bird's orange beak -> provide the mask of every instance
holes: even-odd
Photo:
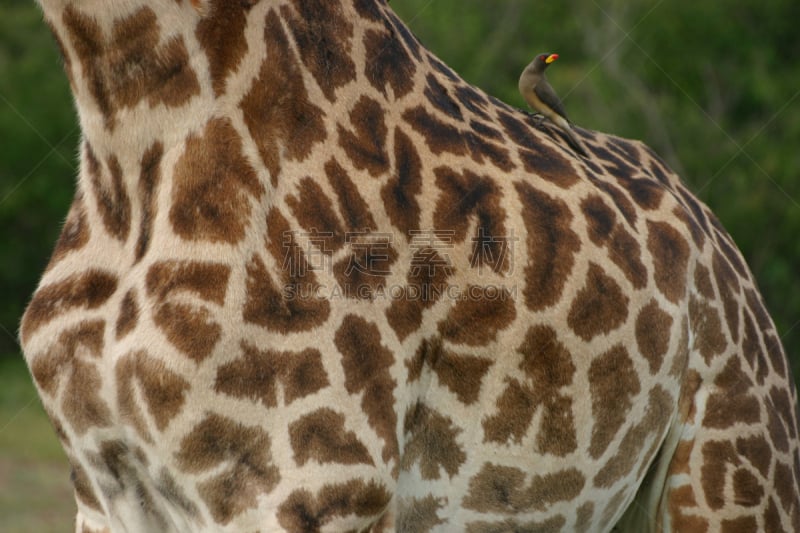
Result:
[[[551,54],[546,58],[545,63],[548,64],[549,64],[555,61],[559,57],[558,54]]]

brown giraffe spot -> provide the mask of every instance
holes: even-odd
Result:
[[[741,347],[742,354],[746,359],[751,370],[755,371],[756,380],[759,385],[763,384],[770,371],[769,364],[767,361],[756,326],[750,314],[746,310],[743,314],[743,335]]]
[[[715,389],[708,397],[706,405],[706,410],[702,425],[706,427],[725,429],[729,428],[738,423],[755,424],[761,420],[759,399],[752,392],[753,384],[749,375],[741,369],[741,363],[739,357],[731,357],[714,381]]]
[[[264,186],[259,182],[255,171],[242,152],[242,140],[228,118],[214,118],[207,123],[201,134],[193,134],[187,139],[184,152],[174,167],[172,201],[169,217],[175,232],[185,240],[236,243],[244,237],[251,209],[251,200],[259,198],[264,192]]]
[[[584,488],[586,479],[577,468],[568,468],[542,476],[535,474],[531,476],[530,484],[526,484],[526,473],[517,468],[485,463],[480,471],[469,480],[469,491],[462,503],[465,508],[484,513],[517,513],[546,510],[550,505],[560,502],[569,502],[578,496]]]
[[[527,243],[528,255],[531,259],[525,268],[526,284],[524,291],[525,302],[530,310],[539,311],[557,303],[560,299],[565,285],[572,271],[575,261],[574,257],[580,248],[580,241],[577,235],[570,227],[572,219],[571,210],[564,201],[547,195],[526,182],[516,182],[515,187],[522,205],[523,218],[527,232]]]
[[[706,500],[712,510],[720,510],[725,504],[725,497],[724,490],[728,473],[728,465],[740,466],[740,459],[733,446],[733,442],[717,441],[709,441],[704,444],[702,449],[703,459],[703,464],[701,468],[701,481]]]
[[[455,90],[456,98],[463,106],[481,119],[490,122],[493,120],[487,112],[488,102],[485,94],[468,85],[459,85]],[[499,131],[486,125],[486,135],[497,140],[503,140],[503,134]],[[473,126],[476,131],[480,129]],[[477,124],[477,120],[472,123]]]
[[[139,233],[135,251],[135,262],[140,261],[148,250],[152,236],[152,227],[156,214],[156,190],[161,179],[160,168],[159,166],[163,155],[163,144],[156,141],[143,155],[141,161],[141,168],[138,188],[139,200],[142,210]]]
[[[604,201],[601,196],[594,194],[586,198],[581,203],[581,208],[586,219],[588,236],[594,243],[600,246],[604,245],[610,238],[613,231],[617,223],[615,213]]]
[[[391,21],[394,32],[398,33],[403,40],[410,53],[419,61],[423,60],[422,52],[427,51],[417,40],[406,25],[403,23],[391,9],[388,9],[383,11],[382,18],[390,20]]]
[[[424,367],[427,364],[433,367],[442,355],[443,351],[442,346],[442,341],[440,337],[435,337],[430,339],[423,339],[420,343],[413,357],[405,361],[405,365],[408,370],[407,379],[407,383],[411,383],[420,379]]]
[[[417,330],[422,323],[422,315],[424,310],[432,306],[446,293],[447,286],[447,279],[453,274],[453,269],[449,264],[447,259],[441,255],[435,249],[424,247],[415,250],[411,260],[411,267],[407,276],[407,285],[403,288],[403,292],[392,299],[392,304],[386,311],[387,320],[401,341],[411,333]]]
[[[585,286],[578,291],[571,305],[567,319],[567,323],[578,336],[587,342],[599,334],[607,334],[623,324],[627,318],[629,300],[615,280],[606,274],[601,267],[595,263],[590,262]]]
[[[487,123],[476,119],[469,120],[470,128],[477,134],[482,137],[500,142],[503,142],[504,138],[502,133]],[[469,100],[462,100],[465,98],[469,98],[473,95],[478,94],[474,91],[469,91],[467,87],[458,87],[456,91],[457,96],[464,106],[471,111],[484,117],[488,118],[483,111],[479,108],[472,106]]]
[[[593,185],[606,196],[611,199],[616,208],[616,212],[622,215],[630,228],[635,228],[638,218],[638,211],[624,192],[618,187],[612,183],[599,180],[594,180]],[[586,163],[589,161],[584,159],[583,162]]]
[[[472,266],[487,266],[496,272],[506,272],[509,267],[510,254],[508,252],[509,243],[505,225],[506,213],[501,204],[502,194],[497,184],[487,176],[476,174],[468,170],[458,173],[447,167],[441,166],[434,169],[436,177],[436,185],[441,191],[433,217],[434,226],[437,230],[453,232],[453,240],[460,242],[465,240],[473,218],[477,219],[476,235],[471,238],[473,243],[470,262]]]
[[[275,186],[284,160],[302,161],[309,156],[314,145],[327,139],[323,118],[324,110],[311,102],[303,80],[303,75],[282,26],[280,19],[274,10],[269,10],[264,25],[264,37],[266,45],[266,59],[262,65],[259,74],[240,103],[245,123],[257,145],[260,155],[270,174],[272,182]]]
[[[655,210],[659,208],[665,191],[664,187],[648,178],[634,178],[630,177],[633,173],[627,175],[622,181],[623,185],[637,205],[643,209],[648,210]],[[632,161],[635,166],[638,166],[638,162]]]
[[[163,431],[183,407],[191,385],[179,375],[169,370],[164,362],[148,356],[144,351],[138,351],[129,354],[118,361],[115,370],[117,385],[117,398],[118,408],[123,419],[128,419],[149,443],[150,437],[146,424],[141,415],[139,394],[143,400],[159,431]]]
[[[674,411],[674,400],[669,393],[659,384],[649,391],[648,404],[640,421],[629,428],[623,437],[614,454],[595,476],[593,480],[594,486],[605,488],[611,487],[620,479],[630,474],[637,463],[642,468],[649,466],[650,460],[655,453],[661,437],[665,431]],[[650,448],[647,453],[643,453],[648,439],[652,439]]]
[[[109,273],[101,270],[91,269],[81,273],[72,275],[60,281],[44,285],[37,290],[26,310],[21,325],[21,337],[24,343],[40,328],[60,316],[76,308],[95,309],[100,307],[116,292],[118,281],[116,277]]]
[[[641,388],[638,376],[627,351],[623,346],[617,345],[605,353],[593,359],[590,366],[588,376],[592,401],[592,414],[593,424],[589,455],[597,460],[605,452],[626,420],[633,405],[633,400],[639,393]]]
[[[227,524],[236,516],[258,505],[258,496],[271,493],[280,480],[279,469],[272,463],[271,440],[268,434],[258,427],[245,425],[218,414],[210,413],[181,439],[180,448],[175,457],[180,468],[186,472],[196,474],[213,469],[216,474],[197,484],[198,492],[210,511],[215,521],[221,524]]]
[[[778,533],[782,531],[782,526],[780,514],[773,498],[770,496],[768,506],[764,513],[764,527],[765,531]]]
[[[743,468],[738,468],[733,475],[733,480],[734,498],[737,505],[748,507],[753,507],[759,505],[764,497],[765,491],[757,477],[747,470]]]
[[[379,22],[383,21],[386,15],[379,7],[379,4],[371,0],[354,0],[353,3],[358,15],[363,18],[375,22]]]
[[[741,437],[736,440],[736,452],[741,456],[745,458],[767,479],[770,466],[772,462],[772,448],[763,435],[758,434],[747,437]]]
[[[465,294],[477,296],[459,299],[450,310],[445,318],[438,322],[438,329],[443,339],[455,344],[464,344],[470,346],[484,346],[496,340],[497,333],[510,325],[516,317],[516,310],[513,299],[506,288],[497,288],[496,294],[484,293],[482,287],[468,286]]]
[[[61,333],[56,344],[48,352],[39,355],[32,360],[31,371],[40,389],[53,396],[57,395],[58,386],[62,381],[66,381],[63,389],[60,412],[76,433],[82,435],[91,427],[108,427],[111,423],[111,411],[100,395],[101,376],[93,361],[102,356],[105,322],[101,320],[83,322],[72,328]]]
[[[334,343],[341,354],[347,392],[352,395],[362,394],[361,406],[373,430],[384,441],[383,460],[387,462],[398,457],[398,444],[395,430],[397,415],[394,409],[394,390],[397,382],[391,377],[390,369],[394,362],[393,354],[381,343],[381,335],[376,325],[358,316],[350,314],[345,316],[334,337]]]
[[[571,384],[576,370],[569,352],[559,340],[555,331],[548,326],[532,326],[528,331],[524,340],[517,350],[523,356],[519,367],[527,378],[523,381],[512,377],[507,380],[508,386],[496,402],[498,414],[486,418],[482,421],[486,442],[507,442],[513,438],[518,444],[529,430],[537,409],[542,409],[540,427],[536,434],[536,444],[540,453],[549,453],[562,457],[576,449],[577,445],[575,423],[572,410],[572,398],[559,390]]]
[[[261,259],[255,254],[247,264],[247,298],[242,312],[245,322],[253,323],[277,332],[306,331],[313,329],[326,321],[330,313],[330,303],[316,295],[319,286],[312,272],[307,272],[303,275],[293,271],[292,263],[281,271],[282,283],[280,287],[276,285]],[[294,242],[292,249],[301,252]]]
[[[313,178],[305,177],[300,180],[297,186],[298,196],[286,195],[286,203],[299,223],[308,234],[313,244],[319,247],[321,252],[327,255],[331,255],[340,249],[345,241],[345,231],[338,219],[330,200],[322,189]]]
[[[446,523],[438,517],[437,512],[444,507],[445,503],[442,498],[436,498],[433,496],[429,495],[422,498],[399,498],[396,523],[396,530],[405,533],[426,533],[436,526]]]
[[[221,263],[190,261],[167,260],[154,263],[149,269],[146,278],[146,286],[148,295],[162,302],[176,293],[186,292],[204,300],[220,305],[224,304],[230,272],[230,267]]]
[[[468,154],[464,133],[458,128],[437,118],[422,105],[418,105],[405,111],[402,117],[413,129],[423,137],[429,150],[438,156],[446,152],[455,155],[463,156]]]
[[[482,380],[493,363],[491,359],[466,355],[462,355],[446,350],[442,350],[441,355],[427,360],[432,369],[436,372],[439,382],[444,385],[455,394],[460,402],[468,405],[477,401],[481,390]]]
[[[638,349],[648,362],[651,374],[656,374],[660,369],[669,346],[673,318],[659,306],[654,298],[649,303],[641,309],[636,319],[635,332]]]
[[[383,292],[385,286],[386,276],[391,274],[391,267],[399,255],[391,245],[391,234],[352,234],[349,239],[350,255],[344,257],[333,266],[333,273],[345,296],[349,298],[370,299]]]
[[[392,177],[381,187],[381,196],[388,216],[392,224],[401,231],[404,235],[408,236],[412,230],[419,230],[421,211],[417,197],[420,193],[422,188],[422,163],[419,153],[409,137],[397,126],[394,137],[394,163]]]
[[[361,479],[354,479],[341,483],[324,485],[315,495],[308,489],[297,489],[277,508],[278,523],[290,533],[302,533],[322,530],[324,526],[337,518],[368,517],[378,517],[386,508],[392,498],[392,494],[382,485],[373,480],[366,482]],[[355,531],[355,527],[349,528],[340,522],[336,523],[342,530]]]
[[[267,216],[267,246],[277,265],[279,279],[275,282],[261,258],[254,253],[247,265],[247,297],[243,310],[244,320],[278,332],[307,331],[318,326],[326,321],[330,313],[330,303],[316,293],[320,287],[315,274],[311,269],[306,259],[305,254],[287,220],[277,208],[272,208]]]
[[[85,145],[86,167],[88,171],[97,208],[100,213],[104,226],[110,235],[122,242],[127,239],[130,230],[131,218],[131,203],[123,179],[123,173],[117,158],[113,155],[107,160],[108,175],[104,170],[100,162],[96,157],[90,144],[86,141]]]
[[[69,40],[81,65],[82,76],[86,78],[86,85],[89,89],[97,105],[107,122],[111,122],[113,111],[111,97],[97,60],[103,53],[105,46],[103,33],[100,27],[91,16],[82,14],[71,5],[67,5],[63,12],[62,19]],[[76,73],[71,71],[75,65],[70,61],[67,65],[73,87]],[[53,35],[58,34],[54,30]]]
[[[703,249],[706,236],[703,229],[688,210],[687,208],[681,205],[676,205],[672,211],[673,216],[685,224],[691,235],[696,248],[699,249]]]
[[[529,532],[544,533],[556,533],[562,531],[566,523],[566,518],[562,515],[558,514],[542,522],[532,521],[527,522],[511,519],[507,519],[502,521],[490,522],[480,521],[468,523],[466,533],[525,533]]]
[[[468,129],[462,134],[465,136],[467,145],[473,161],[481,165],[485,164],[487,160],[502,172],[509,173],[515,169],[515,165],[512,161],[508,150],[499,143],[489,142],[487,137],[485,137],[482,130],[476,131]]]
[[[135,289],[130,289],[125,295],[122,301],[119,314],[116,321],[115,334],[117,340],[121,339],[133,330],[137,326],[139,315],[139,307],[137,300]]]
[[[416,65],[411,59],[408,52],[403,46],[402,42],[396,38],[394,29],[387,25],[386,31],[367,30],[362,41],[366,52],[364,71],[366,77],[370,84],[385,96],[400,99],[414,89],[414,76],[416,69]],[[387,89],[387,84],[391,89],[393,94],[389,95]],[[379,20],[382,15],[377,15]]]
[[[361,442],[353,431],[347,431],[345,425],[345,416],[329,408],[321,408],[289,424],[289,436],[295,460],[299,466],[303,466],[310,460],[314,460],[321,464],[327,463],[346,464],[363,464],[374,465],[366,446]]]
[[[592,524],[592,520],[594,513],[594,502],[584,502],[577,510],[576,514],[575,533],[584,533],[589,530]]]
[[[205,52],[208,59],[210,74],[215,95],[219,96],[225,93],[225,82],[229,74],[235,72],[248,49],[246,37],[244,32],[247,24],[247,14],[254,3],[249,1],[237,2],[231,2],[224,0],[208,0],[208,13],[199,22],[195,32],[198,40]]]
[[[466,452],[457,440],[458,435],[462,430],[453,423],[452,419],[423,403],[419,402],[407,410],[404,421],[405,447],[400,467],[405,471],[410,471],[414,464],[418,464],[421,477],[427,480],[440,479],[442,470],[451,478],[456,475],[467,460]]]
[[[463,122],[464,118],[460,107],[456,100],[448,93],[448,89],[439,82],[433,73],[429,73],[426,77],[426,85],[423,94],[428,100],[432,107],[438,110],[442,113],[458,122]]]
[[[712,301],[715,297],[714,289],[711,280],[709,269],[698,262],[695,266],[694,278],[695,282],[695,287],[701,296]]]
[[[390,162],[388,153],[386,151],[388,131],[385,121],[385,111],[379,102],[366,96],[362,95],[352,108],[349,115],[353,130],[349,130],[340,124],[338,127],[339,143],[352,162],[355,168],[368,171],[373,177],[380,177],[388,172]]]
[[[615,213],[604,201],[600,195],[591,195],[582,201],[581,206],[588,225],[588,236],[596,245],[607,247],[610,259],[620,267],[634,287],[638,289],[644,288],[647,283],[647,270],[641,260],[641,249],[636,239],[617,222]]]
[[[90,479],[82,465],[73,458],[70,458],[70,463],[71,469],[70,478],[74,488],[76,498],[85,505],[97,511],[102,512],[102,508],[96,495]]]
[[[318,350],[310,348],[299,352],[267,350],[263,351],[242,341],[242,357],[218,367],[214,387],[214,391],[238,398],[246,398],[260,402],[266,407],[278,407],[277,391],[280,384],[283,389],[285,404],[290,404],[296,400],[313,394],[326,387],[330,384],[322,362],[322,355]]]
[[[351,231],[364,231],[377,229],[369,206],[360,194],[356,185],[335,158],[331,158],[325,165],[325,171],[329,182],[337,197],[339,211],[347,229]]]
[[[568,188],[577,183],[580,179],[571,163],[556,150],[546,147],[538,142],[538,134],[531,118],[527,123],[514,116],[501,112],[499,116],[500,122],[511,139],[520,147],[519,155],[525,169],[529,174],[545,180],[563,188]]]
[[[155,309],[153,316],[154,322],[163,332],[171,344],[198,363],[209,357],[222,336],[222,327],[214,320],[212,315],[207,309],[193,305],[181,303],[164,302]]]
[[[678,303],[684,297],[686,288],[686,275],[689,256],[689,246],[681,233],[668,223],[648,221],[648,248],[653,259],[654,267],[654,276],[657,287],[667,299],[674,303]]]
[[[153,318],[157,326],[163,331],[170,343],[194,360],[200,362],[210,355],[222,335],[222,328],[213,318],[209,310],[197,304],[175,301],[184,293],[188,293],[199,299],[214,303],[220,306],[224,304],[230,270],[230,266],[214,263],[183,261],[162,261],[153,264],[148,270],[146,284],[148,296],[156,298],[157,304],[154,309]]]
[[[695,532],[702,533],[708,531],[709,527],[708,521],[701,517],[690,514],[684,513],[684,508],[691,514],[697,507],[697,502],[691,485],[684,485],[679,487],[670,489],[668,499],[668,512],[674,531],[680,531]]]
[[[689,313],[690,327],[694,334],[694,341],[692,349],[699,352],[705,360],[706,364],[710,364],[713,358],[725,352],[727,348],[727,341],[722,331],[722,324],[717,310],[706,302],[692,296],[689,303]]]
[[[351,59],[352,47],[353,26],[344,13],[341,4],[324,0],[294,0],[292,9],[287,5],[281,6],[280,11],[293,35],[303,63],[316,80],[318,85],[330,102],[335,102],[335,90],[354,81],[356,76],[355,65]]]
[[[769,401],[770,405],[769,409],[773,412],[779,415],[783,422],[791,439],[795,440],[797,436],[796,420],[793,415],[794,409],[793,410],[794,402],[790,397],[788,388],[781,388],[774,384],[769,392]]]
[[[119,20],[113,25],[111,42],[106,43],[106,50],[114,50],[107,54],[109,64],[105,66],[108,70],[103,73],[110,86],[111,94],[119,107],[133,107],[146,98],[151,108],[161,104],[168,106],[180,106],[200,92],[200,87],[195,73],[190,66],[188,53],[182,37],[173,37],[162,44],[157,16],[151,8],[142,8],[127,17]]]
[[[56,244],[47,268],[49,270],[69,254],[84,247],[88,242],[91,235],[91,230],[88,224],[85,205],[82,192],[79,190],[75,195],[70,208],[65,222]]]
[[[730,265],[718,252],[715,252],[712,259],[712,266],[723,306],[726,321],[731,338],[734,343],[738,343],[739,339],[739,312],[740,306],[736,297],[740,292],[740,287],[739,278]]]
[[[99,26],[90,15],[84,15],[68,5],[63,14],[63,21],[87,82],[90,91],[106,121],[106,127],[114,128],[114,117],[118,109],[134,107],[145,98],[151,107],[161,104],[168,106],[179,106],[201,91],[195,72],[189,64],[188,52],[182,38],[174,37],[162,43],[157,17],[151,8],[144,7],[125,17],[117,19],[107,40]]]
[[[525,170],[532,175],[543,179],[565,189],[570,187],[581,180],[571,163],[557,151],[546,147],[542,145],[530,144],[526,148],[518,151],[524,166]]]
[[[758,531],[758,527],[756,517],[752,516],[743,516],[733,519],[722,519],[720,526],[720,533],[749,533]]]

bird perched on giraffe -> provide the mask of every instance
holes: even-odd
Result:
[[[518,89],[525,100],[530,107],[543,115],[560,128],[573,148],[583,156],[587,158],[587,153],[582,144],[575,135],[563,105],[558,96],[546,78],[545,71],[549,65],[559,58],[558,54],[552,53],[544,53],[536,56],[532,62],[528,64],[520,76],[518,84]]]

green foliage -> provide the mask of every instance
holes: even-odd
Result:
[[[33,2],[5,1],[0,6],[0,225],[3,229],[3,238],[0,242],[0,281],[3,298],[0,313],[0,355],[17,353],[16,332],[20,316],[45,265],[58,233],[72,194],[76,164],[75,157],[78,135],[68,83],[62,69],[53,40]]]
[[[558,52],[562,58],[548,73],[574,121],[579,125],[645,141],[657,150],[717,214],[737,242],[755,274],[798,376],[800,372],[800,195],[800,153],[794,144],[800,137],[800,70],[793,64],[800,55],[800,35],[796,30],[800,4],[794,0],[734,0],[724,3],[673,0],[669,2],[608,0],[602,2],[499,0],[391,0],[391,5],[428,47],[466,79],[513,106],[524,107],[515,87],[519,73],[537,52]],[[65,216],[73,188],[78,134],[66,78],[62,71],[54,43],[33,2],[26,0],[5,0],[0,6],[0,220],[5,235],[0,244],[0,277],[4,298],[0,313],[0,354],[16,352],[15,335],[20,313],[33,290]]]

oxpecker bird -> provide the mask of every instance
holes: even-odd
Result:
[[[546,53],[537,55],[533,61],[524,69],[519,79],[518,87],[521,94],[529,106],[549,119],[562,130],[571,146],[584,157],[588,155],[575,135],[562,103],[548,81],[545,75],[546,68],[558,58],[557,54]]]

